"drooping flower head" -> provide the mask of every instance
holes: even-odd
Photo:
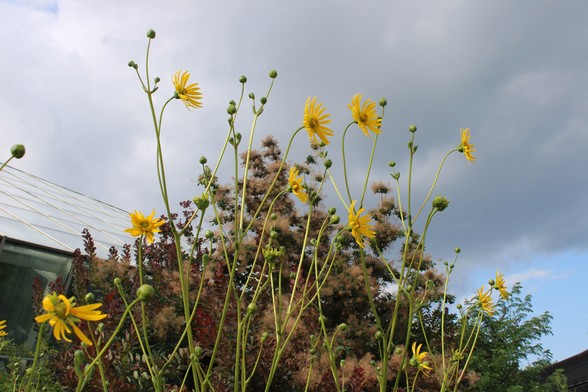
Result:
[[[506,287],[504,276],[503,274],[497,271],[496,274],[496,278],[494,286],[500,293],[501,297],[506,300],[508,298],[509,294]]]
[[[288,182],[290,187],[295,195],[299,198],[301,202],[306,203],[308,202],[308,195],[302,185],[302,178],[299,174],[299,171],[294,166],[290,168]]]
[[[362,216],[360,215],[364,212],[364,208],[360,208],[356,214],[354,206],[356,201],[355,200],[351,202],[348,213],[349,227],[351,228],[352,234],[355,239],[356,243],[362,248],[364,248],[363,237],[374,238],[375,233],[372,229],[371,221],[371,217],[368,215]]]
[[[470,128],[461,128],[460,132],[461,134],[461,143],[458,148],[460,152],[462,152],[468,161],[469,162],[473,162],[476,158],[471,154],[476,151],[474,145],[470,143]]]
[[[413,342],[412,348],[413,356],[410,361],[410,364],[420,370],[422,370],[425,375],[428,376],[427,371],[433,370],[425,359],[428,354],[429,353],[425,351],[421,353],[422,344],[419,344],[417,348],[416,343],[417,342]]]
[[[6,320],[1,320],[0,323],[0,337],[6,336],[8,334],[2,330],[6,328]]]
[[[488,316],[492,317],[494,314],[494,304],[491,295],[491,291],[490,290],[486,291],[484,290],[484,286],[477,290],[478,294],[478,304],[481,308]]]
[[[381,120],[376,111],[376,103],[368,99],[361,105],[362,94],[357,94],[352,97],[352,102],[348,106],[352,113],[353,118],[365,135],[370,136],[368,131],[372,131],[375,134],[381,134]]]
[[[193,108],[201,108],[202,106],[201,100],[202,96],[198,83],[188,84],[189,79],[191,74],[186,71],[182,72],[183,71],[179,70],[173,75],[172,82],[176,92],[176,97],[182,100],[185,105],[188,109]]]
[[[93,344],[88,338],[76,325],[82,320],[97,321],[108,316],[97,310],[102,304],[98,303],[75,307],[75,297],[68,299],[63,295],[59,295],[52,293],[44,298],[42,302],[43,307],[46,313],[35,318],[36,323],[43,323],[48,321],[50,326],[53,327],[53,334],[55,339],[59,340],[63,339],[69,342],[71,342],[67,335],[73,331],[80,340],[90,346]]]
[[[134,212],[129,214],[131,219],[132,227],[124,230],[134,237],[138,237],[144,235],[148,242],[148,243],[152,243],[154,240],[154,233],[159,233],[160,231],[159,227],[164,224],[164,221],[158,218],[154,218],[155,212],[154,209],[149,216],[145,217],[143,213],[135,210]]]
[[[311,98],[309,97],[306,102],[304,113],[303,125],[308,133],[312,143],[317,143],[317,136],[326,145],[330,144],[328,137],[335,133],[325,125],[331,122],[328,118],[331,114],[324,114],[325,109],[321,103],[317,104],[317,98],[315,97]]]

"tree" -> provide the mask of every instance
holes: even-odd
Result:
[[[531,370],[543,366],[551,360],[552,355],[550,351],[544,348],[540,341],[541,337],[552,333],[550,325],[552,318],[548,311],[533,317],[532,295],[522,297],[522,284],[516,283],[513,287],[508,299],[497,304],[494,316],[485,319],[482,326],[470,368],[478,374],[480,378],[472,389],[479,392],[508,392],[537,390],[529,388],[532,383],[539,384],[539,373]],[[532,356],[539,357],[535,364],[526,370],[521,367],[523,361],[527,360]]]

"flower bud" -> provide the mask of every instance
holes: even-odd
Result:
[[[205,211],[208,207],[210,203],[208,197],[204,194],[200,197],[195,197],[193,200],[193,201],[198,209],[202,211]]]
[[[237,107],[232,104],[230,104],[227,109],[227,113],[230,115],[232,115],[236,113],[237,111]]]
[[[205,233],[205,237],[210,240],[211,239],[214,237],[214,233],[210,230],[207,230]]]
[[[249,93],[248,96],[250,99],[255,99],[255,97],[254,93]]]
[[[332,207],[330,209],[329,207],[328,214],[330,215],[334,215],[336,212],[337,211],[336,208]]]
[[[250,303],[247,308],[247,312],[248,314],[252,314],[256,312],[257,310],[257,305],[254,303]]]
[[[276,239],[278,238],[279,233],[277,231],[271,230],[270,233],[270,238],[275,240]]]
[[[260,103],[262,104],[266,104],[267,102],[267,97],[261,97],[260,99]]]
[[[413,124],[409,126],[409,130],[412,134],[413,133],[417,131],[417,129],[416,125]]]
[[[149,29],[151,30],[148,30],[147,34],[146,34],[148,38],[153,39],[156,37],[156,33],[153,29]]]
[[[269,77],[273,79],[275,79],[278,75],[277,71],[275,70],[271,70],[269,73]]]
[[[83,373],[82,368],[81,366],[84,359],[85,359],[85,355],[83,351],[81,350],[76,350],[74,354],[74,366],[76,374],[79,378],[83,377]]]
[[[267,332],[263,332],[261,336],[261,341],[262,343],[266,341],[269,336],[269,333]]]
[[[243,84],[247,82],[247,77],[245,75],[241,75],[239,79],[239,82]]]
[[[196,346],[194,349],[194,354],[198,359],[201,355],[203,350],[202,349],[200,346]]]
[[[156,83],[156,84],[160,82],[162,80],[158,77],[155,77],[154,79],[154,83]]]
[[[458,247],[455,248],[455,253],[458,254],[461,252],[461,249]]]
[[[377,331],[374,336],[376,340],[381,340],[383,337],[383,333],[381,331]]]
[[[439,211],[442,211],[448,207],[449,201],[444,197],[439,195],[435,197],[431,205]]]
[[[341,360],[340,361],[340,367],[344,367],[345,363],[345,360],[343,359]]]
[[[401,347],[396,347],[395,350],[395,354],[397,355],[401,355],[403,350],[402,349]]]
[[[337,215],[332,215],[330,219],[330,223],[334,225],[338,224],[340,221],[340,217]]]
[[[199,159],[199,163],[203,165],[207,163],[207,158],[204,156],[203,156]]]
[[[11,153],[14,158],[18,159],[22,158],[25,154],[25,146],[21,144],[16,144],[11,147]]]
[[[456,307],[458,310],[462,308],[462,305],[461,304],[457,304]]]
[[[132,68],[136,67],[135,66],[135,62],[131,60],[131,61],[128,62],[128,66]]]
[[[396,166],[396,162],[394,161],[390,161],[388,165],[392,168]]]
[[[137,297],[142,301],[146,301],[150,299],[155,295],[155,292],[154,287],[148,284],[143,284],[138,288],[137,293]]]
[[[494,286],[495,285],[495,281],[492,279],[491,278],[488,282],[488,283],[490,286]]]
[[[339,326],[339,328],[341,331],[345,331],[347,328],[347,324],[343,323],[342,322]]]
[[[332,161],[329,159],[328,159],[324,161],[324,165],[328,170],[332,165]]]
[[[87,304],[94,303],[95,299],[95,297],[93,293],[91,292],[89,293],[87,293],[85,297],[85,300]]]
[[[114,284],[118,287],[122,286],[121,285],[121,279],[117,277],[114,280]]]
[[[270,220],[275,220],[277,219],[277,215],[275,213],[271,213],[269,217]]]
[[[289,278],[293,280],[294,279],[296,278],[296,273],[292,272],[290,272],[289,277]]]
[[[383,99],[382,97],[379,103],[380,106],[383,107],[387,106],[387,99],[383,97]]]

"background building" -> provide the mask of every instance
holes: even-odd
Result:
[[[72,262],[72,255],[76,248],[83,248],[82,232],[86,227],[94,238],[97,256],[107,258],[110,247],[115,247],[120,251],[125,243],[133,243],[134,239],[123,230],[131,225],[128,212],[52,183],[14,168],[7,166],[0,172],[0,320],[7,320],[7,326],[5,330],[16,343],[30,343],[34,342],[32,304],[32,282],[37,277],[46,290],[48,283],[60,277],[68,283]]]

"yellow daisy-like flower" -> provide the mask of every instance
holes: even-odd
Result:
[[[421,353],[422,344],[416,346],[416,342],[413,342],[412,348],[413,356],[410,361],[411,365],[418,368],[420,370],[422,370],[425,375],[428,376],[427,371],[433,370],[425,359],[428,354],[429,353],[425,351]]]
[[[374,238],[375,234],[376,233],[372,230],[371,219],[370,215],[362,216],[360,215],[364,212],[364,208],[361,208],[356,214],[354,206],[356,201],[354,200],[350,205],[348,213],[349,226],[356,241],[358,245],[362,248],[364,248],[363,237]]]
[[[506,287],[504,276],[503,274],[497,271],[496,274],[496,278],[494,288],[495,288],[499,291],[502,298],[506,300],[508,298],[509,294]]]
[[[188,109],[193,108],[202,108],[201,98],[202,100],[202,94],[198,85],[198,83],[188,84],[188,81],[190,77],[190,73],[186,71],[182,72],[183,71],[179,70],[173,75],[172,81],[176,92],[176,97],[182,100]]]
[[[299,173],[296,167],[291,167],[289,173],[289,177],[288,182],[290,187],[295,195],[299,198],[301,202],[306,203],[308,202],[308,195],[302,185],[302,176],[299,177]]]
[[[103,304],[99,303],[76,307],[74,297],[68,299],[63,295],[59,295],[53,293],[44,298],[42,302],[43,307],[46,313],[35,318],[36,323],[43,323],[48,321],[50,326],[53,327],[53,334],[55,339],[59,340],[63,339],[71,343],[71,340],[65,335],[73,331],[80,340],[90,346],[93,344],[88,338],[76,325],[82,320],[97,321],[108,316],[97,310]]]
[[[474,145],[470,143],[470,128],[461,128],[460,132],[461,134],[461,143],[459,147],[458,146],[459,151],[463,153],[466,158],[469,162],[473,162],[476,158],[471,154],[476,151]]]
[[[6,328],[6,320],[1,320],[0,323],[0,337],[6,336],[8,334],[4,331],[1,331]]]
[[[352,102],[348,106],[352,113],[353,118],[365,135],[370,136],[368,131],[372,131],[376,135],[381,133],[380,125],[381,127],[381,119],[378,115],[375,109],[376,103],[368,99],[361,105],[362,94],[357,94],[352,97]]]
[[[145,217],[143,213],[135,210],[134,213],[130,213],[131,222],[133,227],[124,230],[134,237],[138,237],[144,235],[148,242],[148,243],[152,243],[154,240],[154,233],[159,233],[160,231],[159,227],[164,224],[164,221],[158,218],[154,219],[155,211],[154,209],[149,216]]]
[[[477,291],[478,293],[478,303],[481,308],[488,316],[492,317],[494,314],[494,304],[492,298],[490,294],[491,293],[490,291],[486,291],[484,290],[484,286],[483,286]]]
[[[321,103],[317,104],[317,98],[315,97],[311,98],[309,97],[306,102],[304,113],[303,126],[307,131],[312,142],[317,144],[317,136],[326,145],[330,144],[328,137],[335,133],[325,125],[331,122],[328,118],[331,114],[324,114],[325,109]]]

